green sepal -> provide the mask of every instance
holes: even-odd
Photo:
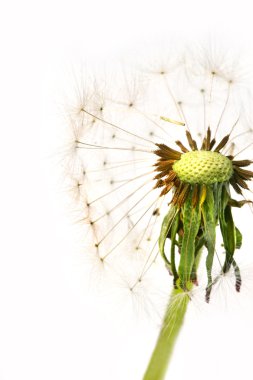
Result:
[[[233,268],[234,266],[234,271],[236,280],[235,287],[237,292],[240,292],[240,290],[242,282],[240,271],[240,270],[235,260],[233,258],[232,262]]]
[[[242,245],[242,235],[240,231],[237,227],[235,227],[236,233],[236,249],[240,249]]]
[[[181,252],[183,238],[183,235],[180,233],[178,233],[178,250],[180,254]]]
[[[171,268],[174,278],[174,286],[175,284],[175,283],[178,278],[178,274],[176,266],[175,257],[175,246],[177,242],[176,241],[176,235],[178,231],[180,216],[180,215],[178,212],[175,216],[174,220],[173,220],[170,232],[171,232],[170,236],[171,242],[171,251],[170,249],[171,257]]]
[[[192,270],[191,277],[191,281],[196,284],[197,282],[197,268],[198,268],[201,257],[202,250],[203,246],[204,248],[205,240],[203,233],[201,236],[196,238],[195,245],[195,259]]]
[[[244,206],[245,204],[252,203],[252,201],[248,200],[242,200],[238,201],[234,199],[230,198],[228,202],[229,205],[233,207],[240,208]]]
[[[183,227],[184,233],[182,241],[180,260],[178,273],[181,281],[182,287],[185,288],[187,283],[191,278],[193,268],[195,259],[195,240],[199,230],[201,219],[200,206],[198,201],[195,208],[192,201],[193,192],[193,188],[185,201],[183,208]]]
[[[159,248],[160,253],[165,262],[167,268],[172,272],[171,264],[169,260],[168,260],[164,249],[166,240],[170,232],[171,227],[174,219],[178,212],[177,208],[175,206],[171,206],[169,210],[162,223],[160,234],[158,242]]]
[[[196,258],[197,256],[199,253],[199,252],[203,247],[205,243],[205,238],[203,233],[200,237],[197,237],[195,245],[195,254]]]
[[[230,199],[228,191],[225,186],[223,186],[222,193],[221,202],[219,212],[219,217],[220,227],[223,239],[224,247],[225,247],[226,255],[225,262],[223,268],[223,272],[226,273],[230,268],[232,263],[233,257],[236,247],[236,230],[232,216],[231,207],[228,203],[229,199]]]
[[[213,260],[215,252],[215,248],[216,234],[215,229],[216,229],[215,206],[214,197],[212,188],[207,187],[206,199],[202,207],[202,212],[204,227],[205,244],[208,252],[206,260],[206,267],[207,271],[208,283],[206,289],[206,301],[209,302],[212,285],[212,272]]]
[[[214,198],[215,212],[215,217],[218,221],[220,212],[222,205],[221,207],[222,201],[222,196],[223,184],[218,183],[213,185]]]

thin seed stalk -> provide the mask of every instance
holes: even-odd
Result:
[[[165,376],[168,365],[171,358],[176,341],[177,337],[183,324],[185,315],[190,298],[187,292],[181,289],[173,289],[170,298],[166,311],[161,330],[159,335],[157,341],[155,348],[152,355],[147,369],[143,378],[143,380],[163,380]]]

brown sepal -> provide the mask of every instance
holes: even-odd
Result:
[[[196,141],[194,140],[193,139],[189,131],[186,131],[186,135],[189,145],[193,151],[198,150]]]
[[[184,184],[184,186],[178,197],[177,202],[178,207],[181,208],[185,201],[189,193],[190,189],[190,184]]]
[[[194,186],[192,198],[192,202],[193,208],[195,208],[197,204],[198,200],[199,186],[200,185],[196,184]]]
[[[239,176],[245,180],[250,180],[253,176],[253,172],[251,171],[242,169],[238,167],[234,167],[235,172],[238,174],[239,174]]]
[[[217,146],[214,151],[217,152],[219,152],[227,143],[230,137],[230,134],[229,134],[225,136]]]
[[[244,189],[249,190],[249,188],[245,181],[240,177],[236,175],[236,174],[235,172],[234,177],[238,185]]]
[[[186,153],[190,151],[178,140],[177,139],[176,144],[182,149],[180,150],[184,153]]]
[[[230,183],[234,189],[238,194],[242,195],[242,191],[240,187],[238,185],[233,177],[232,177],[229,182],[230,182]]]
[[[249,160],[238,160],[236,161],[237,160],[233,161],[233,165],[240,166],[238,167],[243,167],[248,166],[253,163],[253,161]]]
[[[160,196],[164,196],[165,195],[172,189],[174,185],[172,181],[168,186],[167,184],[165,188],[164,186],[164,188],[160,194]]]

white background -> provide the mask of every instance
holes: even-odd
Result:
[[[126,50],[145,41],[180,35],[195,38],[205,32],[216,33],[233,44],[248,47],[248,54],[252,55],[251,41],[253,33],[251,3],[244,1],[157,1],[43,1],[8,2],[1,7],[1,70],[0,74],[1,102],[1,214],[0,309],[0,380],[99,380],[140,380],[157,332],[155,323],[147,320],[131,320],[125,316],[103,296],[96,299],[89,290],[85,278],[85,263],[73,247],[75,238],[54,188],[51,169],[48,163],[48,153],[52,151],[57,133],[52,129],[53,109],[50,96],[54,81],[55,66],[72,56],[74,61],[80,50],[83,56],[102,57]],[[253,310],[251,272],[247,266],[246,289],[243,295],[220,310],[202,308],[191,311],[189,321],[180,337],[168,379],[239,379],[252,379]],[[252,256],[252,239],[249,232],[253,221],[242,221],[247,239],[245,255]]]

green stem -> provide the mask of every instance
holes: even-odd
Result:
[[[160,380],[164,379],[166,372],[167,367],[173,351],[176,341],[178,335],[183,324],[184,318],[187,308],[188,303],[190,299],[188,294],[181,289],[173,289],[171,294],[170,299],[165,315],[160,333],[157,342],[147,369],[145,374],[142,380]]]

